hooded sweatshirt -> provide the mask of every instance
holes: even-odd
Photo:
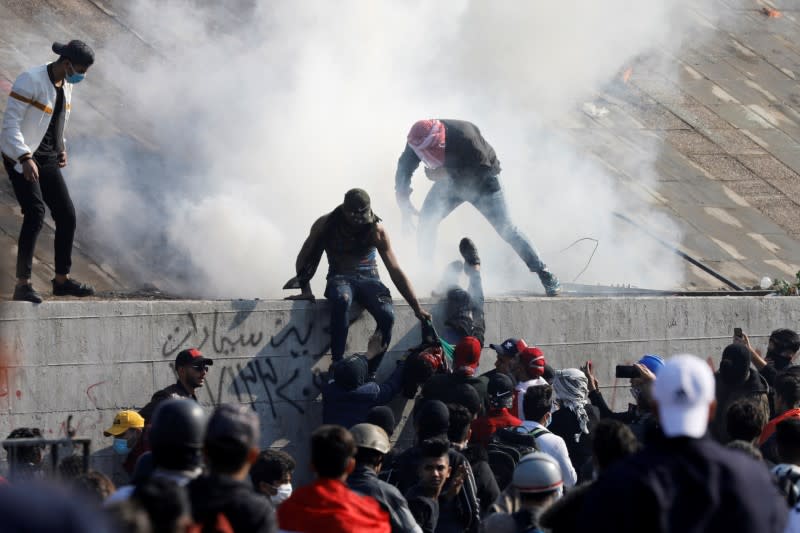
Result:
[[[278,520],[281,532],[316,533],[390,533],[391,530],[388,513],[382,509],[374,498],[357,494],[339,480],[327,478],[319,478],[311,484],[294,491],[291,497],[281,504],[278,510]]]

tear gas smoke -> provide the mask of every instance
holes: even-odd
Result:
[[[585,150],[566,141],[573,133],[592,139],[602,129],[579,110],[620,78],[620,72],[653,49],[676,50],[692,15],[687,0],[632,0],[536,2],[438,2],[282,1],[215,5],[185,1],[141,1],[127,5],[126,22],[149,44],[133,43],[127,34],[98,47],[97,76],[118,88],[96,105],[108,117],[124,125],[121,135],[87,130],[71,170],[75,202],[92,216],[92,237],[114,251],[118,262],[134,266],[143,281],[166,279],[186,294],[210,297],[281,297],[280,285],[294,274],[294,259],[314,219],[336,207],[349,187],[362,187],[371,193],[374,210],[385,220],[401,262],[422,296],[436,283],[445,262],[458,258],[457,239],[469,234],[480,247],[487,291],[542,290],[537,280],[473,207],[464,205],[439,226],[439,246],[418,259],[414,236],[403,236],[394,196],[394,170],[412,122],[423,117],[459,118],[475,122],[496,151],[504,169],[500,175],[515,223],[528,235],[550,267],[567,282],[585,266],[593,244],[584,242],[562,253],[566,245],[586,235],[600,240],[598,251],[580,282],[627,283],[650,287],[680,286],[683,268],[678,259],[642,235],[613,221],[612,211],[649,212],[657,178],[652,166],[659,154],[659,139],[625,156],[624,168],[638,171],[622,180]],[[666,216],[649,215],[647,225],[679,244],[682,233]],[[414,203],[419,207],[430,184],[419,168],[412,182]],[[321,297],[325,268],[322,264],[314,282],[315,293]],[[81,115],[80,99],[89,80],[76,93],[75,118]],[[121,140],[131,133],[145,144]]]

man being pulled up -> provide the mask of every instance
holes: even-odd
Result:
[[[372,210],[369,195],[363,189],[351,189],[345,195],[343,203],[331,212],[319,218],[312,226],[310,234],[299,252],[296,263],[297,276],[288,282],[284,288],[300,288],[302,293],[286,298],[292,300],[315,299],[309,285],[324,251],[329,264],[325,294],[331,305],[331,353],[334,363],[343,357],[349,326],[349,311],[354,300],[372,315],[387,348],[391,339],[394,316],[391,294],[379,278],[377,260],[379,253],[394,284],[420,320],[424,322],[431,319],[431,315],[420,306],[410,282],[400,267],[390,242],[388,233]],[[382,359],[382,353],[370,361],[370,375],[374,375]]]

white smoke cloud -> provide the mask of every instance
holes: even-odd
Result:
[[[685,0],[631,0],[535,2],[482,2],[280,1],[213,6],[187,1],[140,1],[127,6],[126,20],[150,45],[141,53],[113,39],[98,51],[97,70],[118,87],[125,107],[108,104],[107,115],[136,113],[137,137],[146,139],[152,150],[135,149],[113,137],[95,140],[94,154],[72,164],[77,186],[76,202],[94,214],[93,233],[109,246],[135,251],[143,278],[169,278],[188,294],[216,297],[279,297],[281,284],[293,274],[295,256],[314,219],[336,207],[347,188],[362,187],[371,192],[374,210],[385,219],[403,265],[422,295],[435,283],[441,263],[458,258],[457,239],[470,234],[480,246],[488,290],[542,290],[538,282],[483,218],[469,206],[462,206],[440,226],[436,256],[417,260],[415,239],[403,236],[393,191],[395,166],[411,123],[422,117],[460,118],[476,123],[497,152],[503,168],[501,176],[515,223],[525,231],[555,272],[568,282],[583,268],[594,245],[584,241],[564,254],[559,251],[582,236],[600,239],[599,249],[580,282],[629,283],[650,287],[676,287],[683,282],[679,260],[646,237],[615,222],[611,212],[647,208],[597,162],[565,141],[561,125],[636,58],[656,47],[677,48],[688,17]],[[640,159],[639,186],[653,186],[656,145]],[[413,201],[419,206],[430,184],[419,170],[413,180]],[[650,221],[680,241],[680,231],[667,219]],[[313,287],[320,297],[324,281],[322,267]]]

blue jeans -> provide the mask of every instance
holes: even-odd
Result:
[[[343,358],[349,327],[349,313],[353,300],[362,306],[375,320],[377,324],[377,330],[381,332],[383,337],[383,343],[388,346],[391,337],[394,320],[394,312],[390,290],[380,280],[377,276],[358,274],[350,275],[329,275],[324,297],[330,302],[331,312],[330,332],[331,338],[331,352],[333,361],[337,361]],[[374,373],[380,364],[383,353],[369,361],[369,373]]]
[[[512,223],[503,191],[497,177],[488,177],[476,184],[459,185],[449,178],[435,182],[426,197],[421,208],[418,229],[418,244],[421,257],[428,257],[435,248],[437,228],[440,222],[462,203],[469,202],[485,217],[503,239],[508,242],[532,272],[538,272],[545,268],[536,250],[525,235]]]

